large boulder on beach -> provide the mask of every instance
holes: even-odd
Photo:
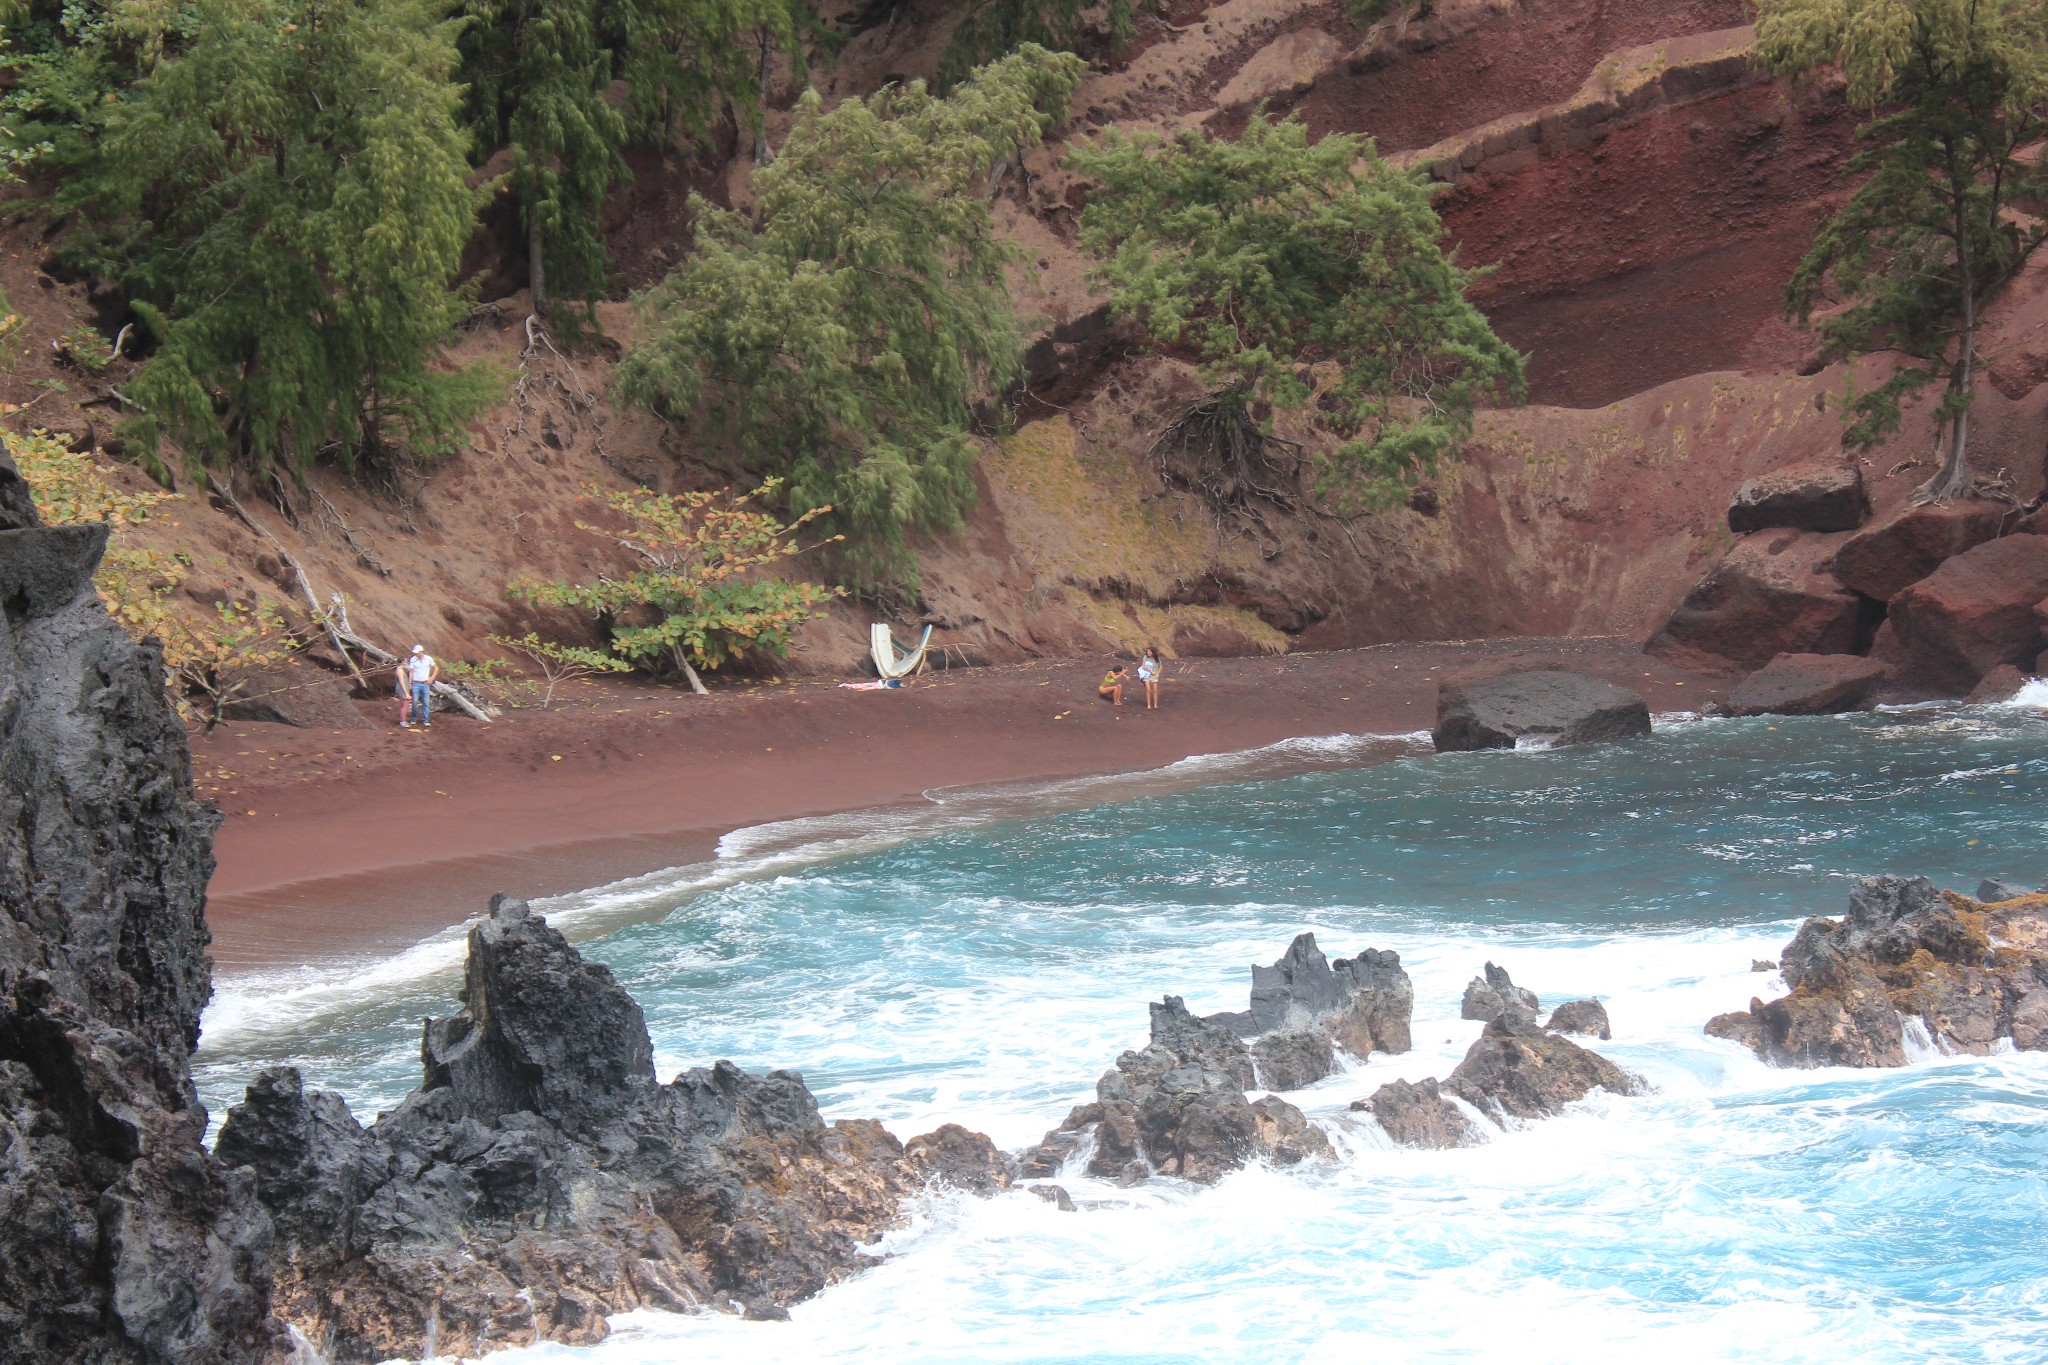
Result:
[[[1533,1013],[1541,1007],[1536,993],[1514,984],[1507,970],[1488,961],[1484,965],[1482,973],[1467,984],[1461,1003],[1460,1018],[1488,1023],[1509,1008],[1518,1008]]]
[[[1837,461],[1802,462],[1744,481],[1732,499],[1726,516],[1729,529],[1739,534],[1775,528],[1822,532],[1850,531],[1860,526],[1871,512],[1860,463]]]
[[[1402,1147],[1441,1149],[1472,1145],[1479,1140],[1470,1119],[1452,1100],[1445,1098],[1435,1077],[1414,1083],[1398,1080],[1383,1085],[1369,1097],[1352,1102],[1351,1111],[1369,1113],[1393,1142]]]
[[[1642,1094],[1643,1082],[1602,1056],[1544,1029],[1525,1010],[1507,1009],[1488,1024],[1443,1087],[1482,1111],[1503,1117],[1527,1119],[1552,1116],[1597,1088],[1619,1095]]]
[[[1863,600],[1834,577],[1829,567],[1845,536],[1782,530],[1746,536],[1697,584],[1647,642],[1646,649],[1655,656],[1683,664],[1713,668],[1757,669],[1782,653],[1856,653],[1866,610]]]
[[[1842,919],[1810,918],[1786,947],[1779,966],[1789,994],[1708,1021],[1707,1033],[1741,1043],[1775,1066],[1902,1066],[1907,1059],[1903,1017],[1919,1018],[1935,1046],[1947,1051],[1984,1054],[2015,1033],[2025,999],[2048,982],[2048,895],[2024,895],[1992,906],[1937,889],[1927,879],[1886,876],[1863,879],[1851,892],[1848,913]]]
[[[1947,560],[1998,537],[2011,508],[1999,502],[1961,501],[1942,505],[1909,506],[1845,540],[1835,552],[1831,567],[1834,578],[1844,587],[1880,602],[1888,601],[1905,588],[1932,573]]]
[[[1857,655],[1779,654],[1770,663],[1738,684],[1724,704],[1726,713],[1740,717],[1769,714],[1803,716],[1845,713],[1866,708],[1886,681],[1886,669],[1883,663]]]
[[[141,1365],[145,1362],[254,1363],[289,1353],[283,1329],[269,1313],[271,1229],[253,1180],[211,1155],[189,1064],[212,983],[204,905],[220,814],[194,796],[186,731],[167,700],[161,650],[136,642],[107,615],[92,582],[107,542],[106,525],[40,526],[28,485],[0,450],[0,799],[0,1323],[0,1360],[44,1365]]]
[[[1513,748],[1519,739],[1528,738],[1562,745],[1626,738],[1651,733],[1648,705],[1638,694],[1600,679],[1565,670],[1541,669],[1466,680],[1448,680],[1440,684],[1434,742],[1438,752]]]
[[[427,1354],[466,1355],[544,1340],[583,1346],[604,1339],[607,1315],[645,1306],[676,1311],[720,1303],[766,1318],[871,1262],[862,1247],[899,1219],[903,1196],[935,1180],[980,1193],[1006,1186],[1011,1164],[983,1137],[952,1126],[902,1144],[872,1120],[823,1121],[800,1075],[778,1071],[760,1077],[724,1061],[657,1084],[641,1011],[603,965],[588,962],[524,903],[500,897],[471,933],[461,1012],[423,1026],[423,1084],[365,1130],[335,1095],[307,1089],[291,1067],[264,1072],[222,1124],[218,1151],[248,1171],[277,1231],[272,1258],[278,1312],[337,1365]]]
[[[2048,536],[2014,535],[1983,544],[1948,560],[1928,576],[1899,592],[1890,602],[1888,618],[1873,647],[1872,656],[1889,667],[1895,682],[1905,688],[1961,697],[2000,664],[2028,669],[2042,649],[2042,622],[2034,607],[2048,597]]]

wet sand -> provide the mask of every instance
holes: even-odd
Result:
[[[1439,678],[1552,661],[1636,688],[1656,712],[1692,710],[1730,684],[1644,657],[1634,641],[1595,639],[1423,643],[1259,659],[1170,661],[1162,709],[1147,713],[1136,685],[1118,708],[1094,696],[1107,661],[1088,659],[936,673],[897,691],[849,691],[819,680],[734,686],[705,698],[666,688],[591,684],[551,711],[510,710],[494,725],[443,715],[428,734],[395,729],[319,731],[237,722],[193,740],[196,783],[225,810],[208,913],[220,972],[394,951],[480,912],[493,890],[528,896],[556,894],[711,857],[726,832],[767,822],[918,803],[930,789],[1047,780],[1156,768],[1194,755],[1245,750],[1305,735],[1412,733],[1432,725]]]

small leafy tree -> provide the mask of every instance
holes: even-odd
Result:
[[[304,636],[270,603],[215,602],[209,612],[195,612],[177,599],[190,567],[184,556],[133,546],[112,537],[93,583],[109,614],[136,639],[156,638],[163,651],[168,691],[181,714],[201,718],[210,733],[231,703],[253,697],[249,690],[258,672],[277,664],[304,643]],[[107,471],[43,433],[4,433],[5,446],[30,489],[40,518],[47,525],[109,522],[115,532],[147,523],[160,505],[177,495],[155,492],[128,494],[107,481]]]
[[[785,654],[797,627],[817,613],[812,608],[838,594],[825,586],[764,576],[758,571],[804,552],[797,531],[830,509],[815,509],[788,522],[715,492],[664,494],[644,489],[589,493],[625,523],[622,530],[578,522],[579,529],[610,537],[635,557],[633,570],[619,577],[605,576],[590,584],[520,578],[507,587],[510,595],[536,604],[590,610],[609,632],[614,653],[657,674],[669,667],[682,674],[697,693],[706,692],[698,671],[718,668],[746,650]],[[775,491],[771,482],[750,497],[768,497]],[[573,652],[549,645],[563,661]]]
[[[2048,174],[2035,146],[2048,134],[2048,9],[2018,0],[1760,0],[1757,54],[1778,73],[1796,75],[1831,66],[1844,74],[1852,103],[1876,114],[1858,133],[1867,146],[1850,161],[1849,172],[1868,176],[1841,210],[1824,224],[1789,285],[1788,310],[1807,324],[1833,282],[1851,302],[1818,325],[1830,359],[1883,349],[1903,352],[1910,360],[1868,393],[1850,392],[1844,404],[1848,444],[1868,449],[1900,428],[1902,401],[1931,383],[1943,385],[1935,417],[1937,454],[1946,441],[1946,460],[1917,496],[1935,502],[1968,495],[1977,483],[1967,456],[1982,312],[2048,237],[2048,225],[2035,213],[2014,211],[2048,194]]]
[[[490,642],[524,657],[541,672],[544,684],[541,709],[549,709],[557,688],[565,683],[608,673],[628,671],[634,666],[625,659],[585,647],[567,645],[544,640],[534,631],[520,637],[489,636]]]
[[[833,525],[847,536],[848,573],[862,586],[914,577],[903,531],[954,528],[973,497],[973,404],[1021,375],[1022,340],[1002,274],[1011,251],[995,237],[986,192],[991,167],[1036,143],[1056,124],[1083,68],[1080,59],[1027,45],[939,99],[915,82],[825,110],[815,92],[806,93],[779,159],[754,177],[759,202],[751,214],[727,211],[693,197],[697,241],[684,264],[640,299],[649,334],[620,363],[619,385],[626,400],[679,420],[702,412],[734,433],[749,456],[785,478],[787,504],[799,511],[833,508]]]
[[[1272,411],[1298,408],[1312,399],[1342,443],[1322,470],[1322,487],[1347,504],[1384,508],[1454,455],[1469,434],[1476,405],[1493,395],[1519,399],[1524,389],[1522,361],[1464,295],[1474,276],[1443,251],[1441,226],[1420,176],[1386,165],[1366,138],[1335,134],[1313,143],[1297,119],[1274,123],[1260,111],[1237,140],[1215,139],[1190,128],[1171,141],[1112,133],[1069,154],[1069,164],[1097,182],[1081,220],[1081,242],[1097,257],[1118,314],[1135,320],[1156,345],[1193,351],[1212,392],[1167,438],[1198,446],[1214,462],[1202,486],[1228,501],[1279,490],[1265,469]],[[1333,376],[1317,394],[1314,365]]]
[[[182,42],[109,106],[92,145],[58,193],[58,205],[83,211],[98,229],[72,253],[123,286],[157,348],[124,391],[136,407],[130,433],[149,449],[169,434],[206,461],[303,462],[322,452],[377,458],[402,450],[434,456],[464,442],[463,424],[497,388],[486,370],[447,371],[434,362],[462,301],[449,290],[481,200],[467,182],[466,142],[457,121],[461,91],[453,82],[455,28],[430,0],[197,0],[178,25]]]

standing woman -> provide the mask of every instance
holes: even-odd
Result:
[[[1146,705],[1146,709],[1158,709],[1160,701],[1160,683],[1162,664],[1156,647],[1147,647],[1138,670],[1138,678],[1143,684]]]

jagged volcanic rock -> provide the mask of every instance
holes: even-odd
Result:
[[[1540,1008],[1539,997],[1533,992],[1515,985],[1506,969],[1489,962],[1484,963],[1482,975],[1474,978],[1468,984],[1462,997],[1460,1018],[1489,1023],[1508,1007],[1515,1006],[1532,1013]]]
[[[2040,1047],[2038,992],[2048,987],[2048,895],[2025,895],[1990,906],[1936,888],[1926,879],[1886,875],[1862,880],[1851,893],[1848,915],[1840,920],[1808,919],[1782,954],[1781,973],[1791,993],[1773,1002],[1751,1001],[1750,1009],[1717,1016],[1705,1026],[1708,1034],[1741,1042],[1774,1066],[1899,1066],[1907,1061],[1901,1015],[1919,1016],[1938,1047],[1981,1055],[2006,1036],[2022,1047]]]
[[[1543,1027],[1550,1031],[1596,1037],[1602,1040],[1611,1040],[1611,1025],[1605,1006],[1597,1000],[1569,1001],[1556,1007]]]
[[[1156,1173],[1209,1182],[1260,1156],[1281,1165],[1331,1153],[1327,1137],[1294,1106],[1274,1095],[1250,1103],[1245,1092],[1257,1086],[1288,1090],[1320,1080],[1335,1070],[1335,1052],[1407,1051],[1414,990],[1395,953],[1367,949],[1354,959],[1326,960],[1312,934],[1303,933],[1272,967],[1254,966],[1250,1009],[1196,1018],[1176,996],[1151,1005],[1151,1040],[1143,1050],[1128,1051],[1098,1081],[1095,1101],[1075,1107],[1061,1124],[1018,1158],[1023,1178],[1052,1177],[1093,1142],[1086,1171],[1097,1178],[1136,1182]]]
[[[1538,669],[1472,680],[1447,680],[1439,685],[1438,713],[1432,739],[1440,752],[1514,747],[1520,737],[1543,738],[1557,744],[1585,743],[1650,734],[1651,726],[1647,704],[1635,693],[1599,679],[1564,670]]]
[[[1525,1119],[1557,1115],[1568,1104],[1600,1087],[1622,1096],[1643,1093],[1643,1082],[1607,1059],[1537,1025],[1530,1014],[1511,1007],[1491,1021],[1446,1082],[1444,1088],[1485,1112]]]
[[[1352,1102],[1351,1110],[1370,1113],[1395,1144],[1407,1147],[1440,1149],[1471,1145],[1479,1140],[1470,1120],[1458,1106],[1443,1096],[1437,1079],[1429,1077],[1418,1083],[1397,1080],[1382,1086],[1369,1097]]]
[[[1302,933],[1272,966],[1251,968],[1253,981],[1249,1011],[1208,1017],[1249,1037],[1272,1033],[1326,1032],[1336,1045],[1361,1058],[1376,1050],[1396,1054],[1409,1051],[1413,990],[1395,952],[1367,948],[1355,958],[1329,962],[1321,952],[1312,933]],[[1331,1073],[1332,1061],[1312,1080]],[[1274,1083],[1273,1089],[1298,1088]]]
[[[189,1060],[211,984],[203,909],[218,813],[193,798],[185,733],[166,700],[160,653],[133,641],[105,615],[90,581],[105,545],[104,527],[38,527],[24,482],[0,453],[0,1151],[0,1361],[39,1365],[262,1360],[280,1340],[269,1311],[269,1226],[250,1180],[226,1170],[201,1147],[207,1120],[190,1080]]]
[[[215,1151],[224,1162],[249,1168],[276,1223],[277,1310],[338,1364],[420,1354],[431,1339],[441,1354],[471,1354],[544,1338],[576,1345],[603,1339],[606,1314],[641,1306],[681,1309],[729,1299],[764,1317],[869,1263],[861,1247],[897,1219],[901,1196],[933,1179],[984,1192],[1008,1185],[1009,1165],[985,1138],[951,1126],[903,1145],[871,1120],[824,1122],[800,1075],[779,1071],[756,1077],[725,1061],[657,1084],[641,1011],[603,965],[588,962],[522,903],[500,897],[472,931],[461,1013],[424,1025],[424,1084],[365,1131],[335,1095],[306,1091],[292,1068],[264,1072],[228,1116]]]

